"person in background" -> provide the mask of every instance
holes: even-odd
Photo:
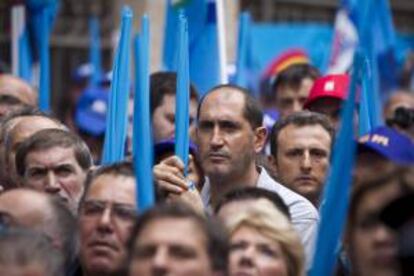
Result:
[[[293,51],[282,54],[271,67],[273,71],[271,75],[273,76],[271,90],[274,106],[278,112],[280,117],[283,118],[292,113],[303,110],[303,105],[307,98],[314,82],[320,75],[319,70],[311,64],[307,55],[302,51]]]
[[[156,206],[149,210],[139,217],[133,230],[129,244],[130,245],[129,276],[171,275],[182,276],[188,275],[207,276],[223,276],[227,275],[228,256],[228,243],[227,236],[222,226],[211,219],[200,215],[185,205],[173,204]]]
[[[414,95],[409,92],[401,90],[393,93],[384,105],[383,112],[384,119],[387,125],[387,126],[391,127],[404,134],[409,136],[414,141]]]
[[[67,203],[69,207],[76,214],[79,202],[84,190],[84,183],[88,172],[93,164],[91,155],[87,146],[79,137],[72,133],[65,130],[55,129],[46,129],[38,132],[28,138],[18,146],[15,160],[16,170],[21,182],[22,186],[26,187],[57,196]]]
[[[78,241],[76,231],[76,218],[65,203],[59,199],[33,190],[19,188],[4,192],[0,196],[0,220],[3,227],[7,229],[23,228],[38,232],[48,237],[54,249],[53,251],[58,250],[61,254],[63,258],[63,265],[68,276],[75,270],[77,265],[76,260],[78,249]],[[4,252],[5,248],[1,247],[1,252]],[[4,274],[0,273],[0,275],[13,275],[11,274]]]
[[[414,163],[414,143],[406,136],[389,127],[382,126],[374,129],[369,133],[359,138],[356,159],[356,164],[354,168],[354,177],[358,180],[362,180],[369,181],[378,178],[380,172],[384,173],[392,171],[396,165],[407,166],[412,166]],[[357,181],[358,184],[361,181]]]
[[[53,276],[60,276],[64,275],[64,270],[63,259],[60,253],[45,236],[39,233],[20,229],[7,230],[0,234],[0,275],[19,276],[25,275],[38,276],[44,275]]]
[[[256,187],[244,187],[246,188],[236,189],[231,191],[225,194],[220,200],[215,209],[215,214],[223,221],[230,219],[235,215],[240,212],[251,208],[259,202],[263,201],[269,203],[271,207],[275,208],[278,210],[290,220],[291,218],[288,206],[284,202],[282,198],[276,193],[268,190]]]
[[[308,199],[317,209],[319,206],[325,181],[330,165],[331,150],[333,143],[335,130],[327,117],[321,114],[307,111],[301,111],[290,115],[278,121],[273,127],[270,136],[271,155],[269,158],[275,169],[277,179],[285,186]]]
[[[80,137],[83,139],[90,149],[95,164],[99,164],[101,159],[106,127],[106,121],[108,106],[109,91],[101,88],[87,88],[82,93],[76,105],[76,108],[74,116],[74,122]]]
[[[176,73],[170,72],[157,72],[150,75],[150,91],[151,97],[150,110],[152,122],[153,140],[156,143],[162,140],[173,138],[175,134],[175,116],[176,94]],[[189,91],[190,89],[190,100],[189,113],[190,121],[189,126],[190,136],[194,135],[195,118],[198,101],[198,94],[194,85],[190,84]]]
[[[248,275],[275,276],[305,276],[305,258],[303,248],[298,235],[293,229],[289,221],[284,214],[275,208],[268,208],[269,206],[263,202],[257,202],[255,205],[236,214],[225,221],[225,225],[229,231],[230,239],[229,276]]]
[[[380,216],[382,209],[392,201],[405,193],[411,184],[407,182],[405,177],[406,169],[398,167],[390,172],[375,171],[377,178],[373,180],[355,180],[354,185],[354,190],[351,197],[347,230],[346,230],[344,246],[350,261],[350,275],[365,276],[375,275],[382,276],[395,276],[400,275],[400,269],[397,260],[397,237],[395,232],[381,221]]]
[[[126,274],[127,245],[137,214],[136,189],[136,181],[132,164],[128,162],[122,162],[100,167],[90,173],[85,184],[85,191],[79,206],[78,225],[78,229],[80,241],[80,249],[79,258],[81,266],[77,275],[92,276],[113,275],[121,276]]]
[[[348,75],[344,74],[339,74],[337,75],[329,75],[321,77],[316,79],[311,89],[308,97],[306,101],[303,106],[303,108],[308,110],[326,115],[330,119],[332,124],[336,130],[339,130],[341,109],[343,103],[347,98],[350,79]]]

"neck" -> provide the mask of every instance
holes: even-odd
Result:
[[[209,176],[211,196],[211,202],[213,207],[217,205],[218,200],[225,194],[230,191],[238,188],[251,187],[256,187],[259,176],[259,173],[256,167],[255,162],[249,166],[250,167],[239,175],[219,176],[215,177]]]

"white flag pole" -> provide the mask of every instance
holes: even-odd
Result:
[[[12,71],[13,75],[18,76],[19,74],[19,59],[20,45],[19,41],[23,33],[25,25],[25,9],[23,5],[12,6],[11,15],[12,37],[11,42],[12,50],[11,52],[12,56],[11,61],[12,59]]]
[[[224,4],[223,0],[216,0],[217,25],[218,29],[218,38],[219,58],[220,80],[221,85],[222,84],[228,84],[227,66],[226,43],[225,27],[224,12]]]

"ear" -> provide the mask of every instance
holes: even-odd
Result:
[[[262,126],[255,129],[254,145],[254,148],[256,153],[260,153],[263,149],[267,139],[267,130],[266,128]]]

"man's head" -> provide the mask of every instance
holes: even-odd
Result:
[[[173,137],[175,134],[175,116],[176,94],[176,73],[170,72],[158,72],[151,75],[150,80],[151,102],[150,111],[151,111],[153,135],[155,142]],[[190,92],[190,104],[189,108],[190,118],[190,134],[193,134],[194,122],[198,100],[198,95],[194,86],[191,83],[189,88]]]
[[[37,92],[27,83],[23,80],[14,76],[6,74],[0,74],[0,96],[8,96],[12,97],[16,99],[20,102],[25,105],[33,106],[33,107],[37,105]]]
[[[32,230],[41,233],[50,238],[54,247],[59,250],[64,258],[66,269],[74,260],[77,253],[76,221],[74,216],[63,202],[57,198],[53,198],[45,194],[31,190],[23,189],[13,189],[0,195],[0,215],[2,222],[6,228],[23,228]]]
[[[396,259],[397,249],[396,237],[395,233],[380,220],[380,213],[385,206],[402,194],[407,185],[403,177],[404,171],[399,168],[389,173],[385,174],[378,172],[380,176],[378,179],[365,182],[355,187],[355,190],[351,198],[348,222],[348,226],[345,238],[345,244],[349,254],[353,275],[400,275]]]
[[[278,121],[273,127],[270,138],[271,152],[271,160],[277,173],[278,178],[284,185],[302,195],[312,202],[316,207],[319,203],[319,197],[322,190],[326,174],[328,170],[332,144],[334,139],[334,130],[328,119],[324,115],[306,111],[303,111],[289,116]]]
[[[296,64],[289,67],[279,73],[272,86],[273,93],[275,94],[275,105],[282,118],[295,112],[301,111],[315,79],[319,77],[320,73],[316,68],[309,64]]]
[[[84,190],[84,184],[88,170],[92,165],[92,158],[88,148],[84,142],[76,135],[67,131],[59,129],[46,129],[37,132],[18,146],[15,159],[17,172],[24,186],[40,191],[56,195],[65,200],[73,211],[77,210],[79,201]]]
[[[0,275],[17,276],[27,275],[34,276],[40,276],[44,275],[53,276],[60,276],[64,274],[64,269],[62,257],[59,251],[54,248],[49,240],[43,235],[39,233],[18,229],[20,230],[8,230],[0,235],[0,264]]]
[[[386,120],[394,117],[395,112],[397,108],[402,107],[409,109],[414,109],[414,95],[411,93],[407,91],[395,91],[390,97],[384,105],[383,113],[385,121]]]
[[[144,276],[149,275],[226,275],[227,269],[228,247],[227,237],[219,224],[215,223],[209,219],[201,216],[188,207],[180,205],[160,205],[144,213],[138,220],[135,226],[130,243],[131,248],[130,255],[130,275]]]
[[[135,180],[133,168],[131,163],[120,163],[101,167],[91,173],[87,178],[84,196],[82,198],[79,209],[79,220],[78,224],[80,239],[80,261],[84,275],[120,275],[124,271],[127,254],[126,243],[128,240],[136,217],[137,209],[135,197]]]
[[[42,113],[39,113],[34,115],[20,116],[14,118],[15,123],[13,125],[9,130],[4,137],[5,155],[5,167],[7,171],[10,176],[12,182],[17,182],[17,173],[15,167],[15,156],[17,148],[23,141],[32,135],[41,130],[46,129],[67,129],[64,125],[54,118]],[[20,183],[13,183],[14,185],[18,185]]]
[[[255,156],[262,150],[266,137],[266,129],[262,126],[263,114],[257,101],[242,88],[230,85],[223,85],[212,89],[202,100],[198,108],[196,136],[202,167],[206,175],[212,180],[223,182],[240,178],[256,169],[255,166]]]
[[[378,172],[386,173],[392,171],[397,165],[410,166],[414,165],[414,143],[406,136],[389,127],[380,126],[374,129],[369,133],[359,138],[357,151],[356,162],[354,173],[357,180],[356,183],[378,179],[379,175]]]
[[[288,218],[290,221],[290,214],[288,206],[284,202],[282,198],[276,193],[262,188],[254,187],[247,187],[243,188],[237,189],[231,191],[227,193],[222,197],[218,203],[215,208],[215,212],[218,217],[224,221],[228,219],[238,213],[250,208],[256,204],[261,201],[266,201],[272,204],[268,205],[275,208]]]
[[[342,104],[346,99],[348,93],[348,89],[350,80],[348,75],[344,74],[339,75],[328,75],[317,79],[314,83],[307,99],[304,105],[304,109],[308,109],[308,110],[326,115],[330,119],[332,124],[335,126],[335,129],[339,129],[340,116]]]

